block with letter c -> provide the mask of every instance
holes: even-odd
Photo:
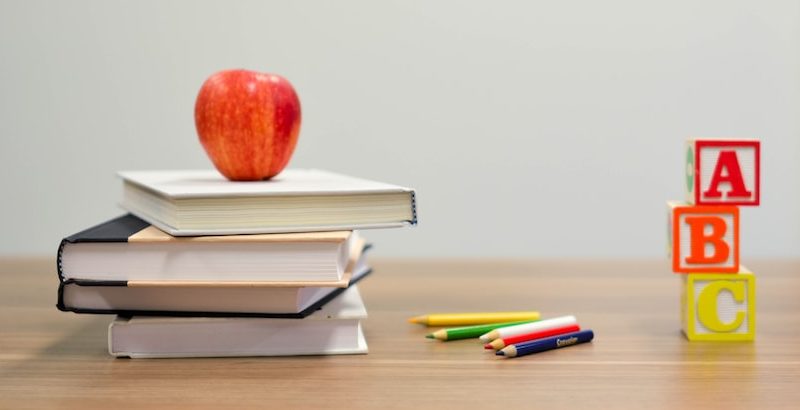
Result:
[[[706,272],[721,273],[737,273],[739,269],[739,208],[734,206],[692,206],[679,202],[668,202],[669,212],[668,232],[674,272],[679,273]]]
[[[750,341],[755,339],[755,276],[743,266],[741,272],[735,274],[695,273],[684,275],[682,284],[681,311],[683,332],[690,341]]]

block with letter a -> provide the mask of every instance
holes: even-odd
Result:
[[[697,205],[760,205],[760,141],[753,139],[731,140],[725,139],[691,139],[687,141],[686,166],[686,178],[687,198],[688,202]]]
[[[743,266],[738,274],[694,273],[683,276],[681,298],[681,317],[683,332],[690,341],[747,341],[754,340],[755,332],[755,276]]]
[[[739,208],[734,206],[694,206],[679,202],[668,202],[670,223],[668,228],[673,266],[673,271],[677,273],[707,272],[724,273],[737,273],[739,269]]]

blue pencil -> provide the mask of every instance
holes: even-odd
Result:
[[[593,339],[594,335],[592,330],[584,330],[565,334],[511,345],[496,352],[496,355],[508,357],[516,357],[569,346],[581,343],[589,342]]]

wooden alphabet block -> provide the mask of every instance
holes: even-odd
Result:
[[[671,247],[671,256],[673,264],[673,271],[677,273],[709,272],[714,273],[737,273],[739,269],[739,208],[734,206],[693,206],[679,202],[668,202],[669,212],[668,236]]]
[[[687,201],[692,204],[699,205],[760,205],[760,140],[739,140],[689,139],[687,143],[687,158],[686,175]]]
[[[754,341],[756,323],[755,316],[756,293],[755,288],[755,275],[742,266],[742,271],[736,274],[693,273],[682,277],[681,311],[682,329],[687,338],[691,341]]]

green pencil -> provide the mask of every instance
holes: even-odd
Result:
[[[477,338],[483,334],[498,328],[526,323],[534,322],[534,320],[527,320],[523,321],[518,321],[471,326],[443,329],[427,335],[426,338],[435,339],[444,341],[464,339],[473,338]]]

